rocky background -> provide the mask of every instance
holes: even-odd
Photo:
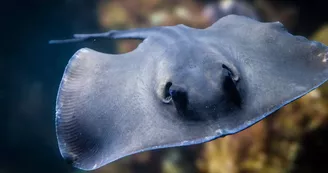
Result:
[[[0,173],[63,173],[84,172],[72,168],[61,159],[57,146],[54,127],[54,109],[56,94],[61,77],[68,60],[75,51],[82,47],[89,47],[103,52],[120,53],[131,51],[138,45],[139,41],[98,41],[82,43],[59,45],[48,45],[46,41],[56,38],[70,37],[74,33],[85,33],[106,31],[112,29],[120,29],[166,25],[172,25],[183,23],[189,26],[200,28],[205,28],[220,18],[228,14],[235,14],[244,15],[263,21],[281,21],[291,33],[301,35],[328,44],[328,30],[326,8],[322,1],[262,0],[202,0],[67,0],[41,0],[9,1],[5,0],[1,6],[2,29],[0,69],[2,77],[0,91],[1,110],[0,133]],[[164,149],[142,153],[127,157],[92,172],[97,173],[219,173],[295,173],[328,172],[326,164],[328,153],[328,86],[326,84],[298,100],[286,106],[266,119],[247,129],[237,134],[218,139],[207,143],[193,146]]]

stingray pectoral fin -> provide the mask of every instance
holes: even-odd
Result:
[[[228,134],[235,133],[247,128],[281,108],[322,85],[328,78],[328,65],[327,61],[328,55],[328,47],[321,43],[309,40],[301,36],[294,36],[287,31],[281,23],[277,22],[263,23],[244,17],[233,15],[223,18],[209,28],[217,33],[224,33],[223,38],[230,38],[224,40],[226,45],[230,45],[235,48],[232,54],[239,63],[242,64],[243,74],[240,80],[244,80],[248,88],[246,98],[250,100],[245,107],[247,113],[243,115],[225,117],[221,122],[235,122],[229,126],[225,123],[221,125]]]
[[[87,48],[83,48],[76,52],[70,60],[63,75],[57,97],[56,108],[56,129],[59,148],[63,157],[67,160],[68,163],[77,164],[81,161],[82,158],[89,158],[96,159],[101,151],[99,150],[102,139],[92,131],[90,125],[86,125],[88,111],[82,107],[89,105],[91,100],[85,99],[85,97],[92,96],[93,92],[94,92],[92,88],[88,88],[88,83],[93,83],[92,76],[93,78],[93,68],[95,68],[98,53]]]
[[[133,67],[129,66],[128,64],[124,66],[126,56],[123,54],[118,55],[104,54],[87,48],[83,48],[76,52],[70,60],[64,72],[58,92],[56,106],[56,129],[59,148],[62,155],[66,160],[74,166],[81,169],[88,170],[97,168],[106,162],[106,159],[112,159],[107,157],[108,152],[114,156],[122,148],[117,148],[125,145],[123,139],[121,139],[121,133],[120,129],[116,127],[124,117],[115,116],[120,114],[120,106],[121,102],[129,102],[123,98],[122,93],[128,93],[124,90],[130,90],[127,85],[129,78],[122,75],[130,76],[129,71],[134,71]],[[113,150],[108,151],[107,148],[112,148]],[[123,141],[123,144],[118,143]]]

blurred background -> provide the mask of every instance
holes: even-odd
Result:
[[[47,45],[48,40],[70,38],[72,34],[77,33],[103,32],[112,29],[120,29],[166,25],[173,25],[181,23],[193,27],[204,28],[210,25],[220,18],[228,14],[244,15],[262,21],[281,21],[292,34],[301,35],[328,45],[327,7],[323,1],[315,0],[308,1],[276,0],[145,0],[28,0],[21,1],[15,0],[3,0],[1,4],[1,50],[0,66],[2,78],[0,88],[1,113],[0,130],[0,173],[76,173],[84,171],[77,170],[66,164],[60,156],[55,135],[54,119],[56,94],[63,71],[69,59],[78,48],[87,47],[103,52],[112,53],[121,53],[133,50],[139,42],[135,41],[118,41],[114,42],[110,40],[58,45]],[[203,144],[191,146],[157,150],[138,154],[121,159],[100,169],[91,172],[96,173],[254,173],[295,173],[328,172],[328,86],[325,84],[307,95],[283,108],[268,118],[237,134]]]

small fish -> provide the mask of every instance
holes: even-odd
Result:
[[[220,19],[212,25],[205,29],[192,28],[182,25],[132,29],[128,30],[115,30],[104,33],[94,34],[76,34],[74,39],[49,41],[53,44],[91,40],[99,38],[118,39],[139,39],[144,41],[134,50],[123,54],[107,54],[86,48],[79,49],[69,61],[62,78],[59,88],[56,105],[56,129],[59,148],[63,157],[75,167],[84,170],[93,170],[126,156],[145,151],[163,148],[196,144],[207,142],[221,137],[239,132],[253,125],[287,104],[299,98],[323,84],[328,78],[328,47],[318,42],[311,41],[303,37],[291,35],[280,22],[264,23],[242,16],[230,15]]]

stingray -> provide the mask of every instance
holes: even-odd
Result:
[[[192,28],[181,24],[173,26],[162,26],[124,30],[113,30],[104,33],[86,34],[75,34],[73,39],[49,41],[53,44],[85,41],[102,38],[115,39],[137,39],[142,41],[133,51],[120,54],[111,54],[103,53],[87,48],[82,48],[76,52],[68,62],[59,87],[56,104],[56,130],[59,148],[62,156],[75,167],[84,170],[93,170],[126,156],[155,149],[199,144],[239,132],[253,125],[284,106],[301,97],[323,84],[328,79],[328,48],[323,44],[315,41],[311,41],[304,37],[291,35],[280,22],[261,22],[242,16],[230,15],[220,19],[212,25],[204,29]]]

